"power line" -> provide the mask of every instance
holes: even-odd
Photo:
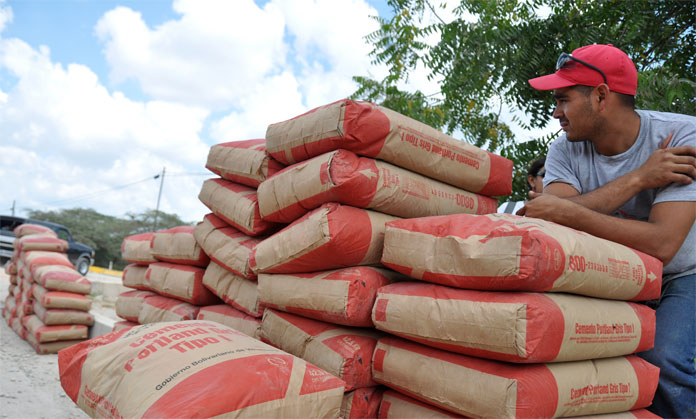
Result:
[[[54,204],[81,200],[86,199],[97,196],[109,191],[121,189],[158,178],[159,174],[158,175],[145,178],[140,180],[125,184],[121,185],[114,186],[110,188],[75,197],[52,201],[42,203],[39,205],[50,205]]]

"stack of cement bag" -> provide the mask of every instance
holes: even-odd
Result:
[[[116,314],[125,320],[115,324],[114,331],[142,324],[171,321],[192,320],[196,318],[201,306],[218,304],[220,300],[203,285],[203,278],[210,259],[197,243],[194,237],[192,226],[180,226],[152,233],[145,233],[133,235],[125,238],[122,245],[122,258],[129,263],[124,270],[122,280],[124,286],[135,289],[120,294],[115,305]]]
[[[14,229],[16,238],[14,244],[15,249],[12,259],[5,268],[10,276],[10,294],[7,299],[4,314],[8,322],[18,335],[29,342],[38,354],[56,353],[60,350],[86,339],[88,335],[88,327],[94,323],[94,318],[89,312],[91,301],[87,296],[91,290],[91,285],[88,279],[77,272],[65,253],[68,247],[67,242],[58,238],[53,231],[43,226],[31,224],[22,224]]]
[[[251,268],[259,274],[258,290],[265,309],[262,325],[262,340],[320,367],[345,381],[346,391],[341,417],[376,417],[383,391],[373,379],[371,367],[376,344],[384,334],[374,329],[371,312],[378,290],[403,276],[381,266],[385,223],[403,218],[462,213],[483,214],[496,212],[496,200],[486,195],[510,194],[512,165],[510,161],[456,140],[412,119],[370,103],[344,100],[327,105],[287,121],[268,126],[266,144],[269,155],[289,166],[258,185],[258,203],[261,219],[289,225],[256,245],[250,256]]]
[[[395,221],[387,223],[382,264],[421,281],[399,282],[379,289],[371,318],[378,329],[394,335],[379,340],[373,357],[373,379],[402,394],[390,401],[392,409],[408,396],[454,414],[476,417],[547,417],[592,415],[628,411],[639,417],[655,417],[643,409],[651,404],[658,381],[659,369],[631,354],[652,348],[656,323],[653,309],[629,301],[652,300],[660,295],[662,265],[659,260],[621,245],[545,221],[505,214],[475,215],[463,214]],[[392,417],[384,405],[379,417]],[[393,417],[406,417],[399,407]]]

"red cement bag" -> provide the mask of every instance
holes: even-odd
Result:
[[[224,179],[255,188],[262,182],[283,168],[285,166],[266,154],[265,139],[254,139],[245,141],[236,141],[217,144],[211,147],[207,159],[206,168]]]
[[[159,262],[150,264],[146,276],[146,280],[149,288],[161,295],[177,299],[195,305],[207,305],[216,304],[221,301],[203,285],[204,268],[175,264]]]
[[[376,419],[384,390],[382,387],[369,387],[358,389],[345,393],[343,400],[339,417],[345,419],[368,419],[372,418]]]
[[[378,415],[379,419],[403,419],[444,418],[461,418],[462,416],[454,414],[431,405],[417,400],[395,391],[391,390],[387,390],[383,394],[381,403]]]
[[[41,355],[50,354],[57,354],[61,350],[85,341],[85,339],[68,340],[48,342],[44,343],[40,342],[31,334],[27,334],[26,339],[29,344],[33,347],[37,354]]]
[[[256,189],[222,179],[209,179],[204,182],[198,197],[202,203],[208,207],[213,213],[235,228],[250,236],[262,235],[276,230],[278,226],[262,219],[259,213],[257,194]]]
[[[247,314],[254,317],[262,317],[264,306],[261,304],[256,282],[244,278],[236,275],[213,262],[211,262],[205,272],[203,279],[203,283],[210,291],[221,299],[226,303]]]
[[[49,291],[37,284],[33,290],[33,295],[39,304],[45,308],[52,309],[72,309],[84,311],[90,311],[92,300],[83,295],[79,294],[61,291]]]
[[[235,274],[248,279],[255,279],[256,275],[250,267],[249,258],[253,249],[261,240],[260,238],[253,238],[248,236],[225,222],[214,214],[209,214],[205,216],[203,221],[198,223],[194,229],[194,236],[199,244],[214,262]]]
[[[17,266],[15,262],[11,260],[9,262],[5,263],[4,268],[5,273],[10,276],[17,275]]]
[[[113,327],[112,332],[117,332],[123,330],[129,329],[136,326],[139,326],[140,324],[136,322],[128,321],[118,321],[120,322],[115,322]]]
[[[214,321],[232,328],[258,340],[261,332],[261,319],[250,316],[226,304],[216,305],[201,307],[196,319],[202,320]]]
[[[472,145],[455,139],[425,124],[373,103],[341,100],[315,109],[289,120],[270,125],[266,133],[266,148],[272,157],[284,164],[292,164],[337,149],[346,149],[364,156],[376,158],[467,190],[489,196],[509,195],[512,190],[512,161],[480,149]]]
[[[638,301],[659,298],[661,288],[662,264],[658,259],[625,246],[547,221],[506,214],[472,215],[461,214],[447,216],[395,221],[387,225],[382,263],[391,268],[417,279],[466,289],[568,292],[601,298]]]
[[[129,264],[124,268],[122,276],[122,282],[125,287],[133,288],[140,290],[149,290],[147,283],[146,275],[148,269],[148,265]]]
[[[51,290],[71,292],[85,295],[91,293],[91,283],[86,277],[82,275],[73,268],[61,265],[46,265],[37,267],[32,271],[33,280],[45,288]]]
[[[55,231],[47,227],[40,225],[27,223],[16,226],[13,232],[17,238],[20,238],[29,235],[39,234],[50,235],[57,237]]]
[[[661,419],[661,417],[645,409],[635,409],[637,410],[623,412],[619,413],[615,413],[595,415],[581,416],[575,418],[582,419],[637,419]]]
[[[354,266],[379,264],[383,246],[384,224],[397,218],[376,212],[333,203],[325,204],[300,218],[282,230],[258,244],[254,249],[250,258],[251,268],[260,273],[298,273],[313,272]]]
[[[92,326],[94,323],[94,316],[90,313],[85,311],[68,309],[47,309],[36,301],[33,301],[33,312],[39,320],[47,326],[60,325],[81,325]]]
[[[26,328],[22,325],[22,318],[18,317],[17,317],[10,319],[10,326],[21,339],[26,340],[27,332]]]
[[[85,325],[56,325],[50,326],[46,325],[35,315],[31,315],[23,318],[23,324],[26,328],[29,335],[30,334],[40,343],[69,340],[84,339],[88,338],[88,327]]]
[[[25,276],[30,276],[27,272],[31,273],[35,269],[40,266],[53,265],[60,265],[73,268],[73,264],[69,260],[66,254],[58,252],[40,251],[30,251],[28,252],[22,252],[23,269]]]
[[[560,417],[619,412],[646,407],[651,404],[658,383],[659,369],[636,356],[631,356],[548,364],[514,364],[465,356],[390,337],[380,339],[375,350],[373,365],[374,380],[408,395],[453,412],[471,417],[513,418],[518,417]]]
[[[156,293],[149,291],[138,290],[136,291],[127,291],[120,294],[116,300],[115,305],[115,311],[116,315],[126,320],[137,323],[143,306],[144,300],[149,297],[156,296]]]
[[[25,252],[35,250],[41,251],[64,252],[68,251],[68,245],[67,241],[58,238],[54,235],[50,234],[32,234],[15,239],[14,244],[15,249]]]
[[[291,314],[268,309],[264,312],[262,324],[262,337],[276,347],[301,358],[346,381],[346,391],[366,387],[375,386],[370,369],[372,356],[377,340],[381,334],[373,329],[348,328],[305,318]]]
[[[123,260],[129,263],[142,264],[149,264],[157,261],[151,252],[150,243],[155,233],[141,233],[125,237],[122,243],[121,250]]]
[[[360,208],[367,208],[387,214],[407,218],[464,213],[485,214],[497,211],[497,200],[482,195],[478,195],[375,159],[360,157],[348,150],[336,150],[289,167],[262,183],[258,188],[259,214],[266,220],[284,223],[291,222],[313,209],[327,202],[336,202]]]
[[[161,322],[176,321],[191,320],[195,319],[199,311],[200,307],[172,298],[157,295],[145,298],[142,304],[137,323],[144,324]]]
[[[194,226],[180,226],[156,232],[150,242],[151,252],[154,257],[160,261],[178,264],[190,265],[202,267],[206,267],[210,260],[207,255],[196,241],[193,235]]]
[[[373,327],[371,315],[378,289],[397,279],[405,279],[402,275],[390,270],[365,266],[310,273],[284,274],[260,274],[258,280],[258,292],[263,305],[269,307],[323,321],[349,326]]]
[[[338,415],[344,391],[344,382],[302,360],[218,323],[201,321],[145,325],[107,334],[59,352],[58,361],[61,383],[67,395],[91,417],[160,418],[226,417],[289,418],[332,418]]]
[[[655,334],[655,311],[642,304],[565,294],[473,291],[417,282],[401,282],[379,289],[373,312],[373,322],[378,329],[421,343],[450,351],[483,358],[524,363],[557,362],[611,357],[641,352],[652,348]]]

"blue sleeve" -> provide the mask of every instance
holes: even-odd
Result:
[[[568,142],[563,135],[551,144],[545,163],[546,174],[544,178],[544,187],[556,182],[565,183],[571,186],[580,193],[583,193],[579,180],[573,169],[573,165],[571,161],[571,153]]]

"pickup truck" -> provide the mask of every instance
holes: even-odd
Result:
[[[14,228],[21,224],[28,223],[43,225],[55,231],[59,238],[68,242],[69,247],[66,254],[79,273],[85,276],[94,260],[94,249],[84,244],[74,240],[68,228],[62,225],[46,221],[31,219],[20,217],[0,215],[0,265],[3,265],[7,259],[11,258],[14,248],[13,244],[15,239]]]

